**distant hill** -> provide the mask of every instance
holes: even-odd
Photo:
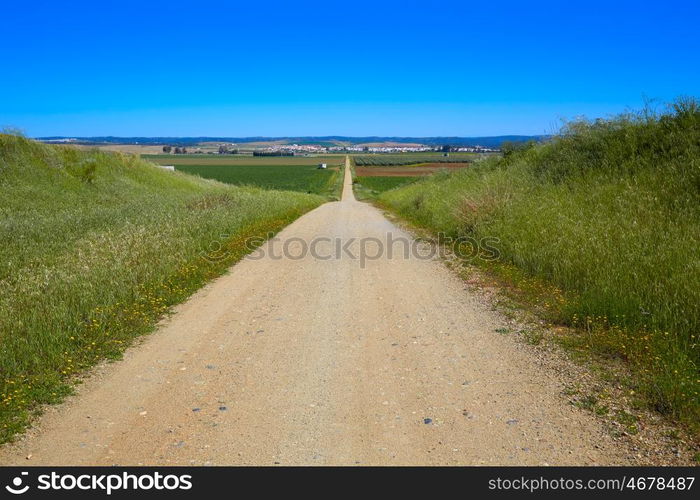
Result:
[[[373,143],[422,144],[430,146],[450,145],[457,146],[480,146],[497,148],[505,141],[521,142],[533,140],[539,141],[547,137],[540,135],[533,136],[521,135],[504,135],[500,136],[476,137],[404,137],[382,136],[355,137],[343,136],[276,137],[118,137],[112,136],[78,137],[54,136],[36,138],[41,141],[67,142],[81,144],[107,144],[176,145],[191,146],[197,144],[209,142],[222,142],[242,144],[251,143],[303,144],[316,144],[326,146],[338,145],[337,146]]]

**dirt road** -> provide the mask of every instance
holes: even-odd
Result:
[[[296,221],[265,247],[265,257],[256,252],[180,306],[155,334],[127,352],[123,361],[102,366],[66,404],[49,409],[23,440],[0,451],[0,463],[43,464],[506,464],[623,464],[628,460],[592,416],[569,405],[561,395],[562,382],[536,364],[514,340],[494,332],[505,321],[466,290],[463,283],[439,261],[407,257],[399,250],[364,262],[345,253],[336,259],[336,239],[358,258],[362,238],[407,238],[374,207],[355,201],[347,168],[342,202],[327,203]],[[316,257],[301,254],[315,242]],[[288,256],[278,259],[286,247]]]

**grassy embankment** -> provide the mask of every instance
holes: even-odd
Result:
[[[45,145],[14,136],[0,134],[0,410],[0,443],[24,428],[40,404],[58,401],[70,391],[70,378],[104,358],[116,358],[135,337],[149,332],[172,305],[180,302],[245,254],[245,238],[274,232],[324,201],[323,197],[308,194],[237,187],[166,171],[131,156]]]
[[[567,125],[551,142],[475,164],[472,168],[437,175],[381,194],[378,202],[424,228],[457,236],[498,237],[501,257],[497,263],[483,263],[507,283],[515,283],[549,321],[577,327],[574,333],[558,339],[578,352],[590,352],[626,362],[632,376],[626,381],[637,404],[649,406],[688,424],[697,432],[700,419],[700,360],[698,342],[700,328],[700,108],[692,101],[683,101],[661,115],[642,113],[594,123],[580,122]],[[602,404],[595,410],[604,413],[607,408]]]

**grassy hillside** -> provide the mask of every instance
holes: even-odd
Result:
[[[164,170],[131,156],[45,145],[14,136],[0,134],[0,356],[0,442],[24,427],[37,404],[58,401],[69,389],[69,377],[104,358],[118,356],[134,337],[149,331],[170,306],[181,301],[208,280],[222,273],[227,267],[245,254],[245,237],[273,232],[324,201],[323,197],[298,193],[236,187]]]
[[[571,123],[548,143],[508,153],[502,158],[492,158],[467,169],[432,177],[382,194],[379,202],[418,224],[451,235],[499,238],[500,263],[491,268],[528,286],[532,278],[553,285],[563,293],[543,298],[542,309],[553,320],[581,327],[577,345],[611,356],[624,358],[633,370],[635,393],[656,409],[690,422],[698,422],[699,413],[700,251],[700,109],[696,102],[687,99],[659,115],[647,112],[622,116],[606,121]]]

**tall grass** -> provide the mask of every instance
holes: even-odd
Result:
[[[646,111],[593,122],[579,121],[568,124],[549,142],[478,163],[472,168],[443,174],[382,194],[379,202],[423,226],[455,235],[498,236],[502,262],[514,266],[526,275],[544,280],[563,290],[566,297],[548,305],[554,320],[582,327],[581,343],[596,351],[626,359],[635,375],[633,385],[654,408],[689,422],[698,422],[699,410],[700,253],[700,109],[693,99],[680,100],[659,114]]]
[[[149,331],[170,306],[181,301],[208,280],[222,272],[245,253],[244,237],[275,232],[298,216],[324,202],[323,197],[298,193],[236,187],[164,170],[131,156],[44,145],[16,136],[0,135],[0,332],[0,441],[4,441],[23,428],[39,404],[57,401],[70,389],[69,378],[104,358],[118,356],[134,337]]]

